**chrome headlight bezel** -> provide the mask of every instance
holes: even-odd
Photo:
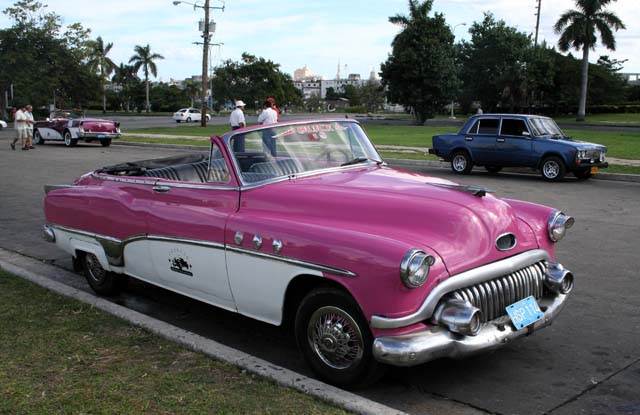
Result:
[[[566,231],[574,225],[575,221],[573,217],[565,215],[562,211],[555,211],[550,217],[548,223],[548,235],[551,241],[556,242],[560,241],[566,235]]]
[[[435,262],[435,258],[421,250],[415,248],[408,251],[403,258],[400,265],[400,278],[404,285],[409,288],[417,288],[423,285],[428,279],[430,268]]]
[[[585,159],[586,157],[586,150],[578,150],[577,153],[576,158],[579,160]]]

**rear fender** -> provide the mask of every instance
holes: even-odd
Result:
[[[97,257],[101,265],[104,269],[108,271],[112,271],[103,248],[101,245],[96,242],[78,239],[75,236],[68,240],[70,249],[73,254],[74,258],[78,258],[78,252],[84,252],[93,254]]]

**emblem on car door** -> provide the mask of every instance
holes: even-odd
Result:
[[[193,267],[189,262],[188,256],[183,252],[179,250],[175,250],[171,251],[172,257],[168,259],[170,265],[170,269],[175,272],[185,275],[189,276],[193,276],[193,273],[189,270]]]

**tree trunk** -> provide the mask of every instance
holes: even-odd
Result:
[[[148,77],[149,76],[145,77],[146,99],[146,112],[148,113],[150,112],[149,93],[149,82]]]
[[[106,112],[106,85],[103,85],[103,114],[107,113]]]
[[[588,59],[589,55],[589,48],[586,44],[583,47],[582,74],[581,85],[580,97],[578,111],[576,119],[578,121],[584,121],[586,113],[586,101],[587,93],[588,75],[589,63]]]

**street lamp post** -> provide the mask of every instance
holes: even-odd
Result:
[[[455,101],[452,97],[451,106],[451,114],[449,118],[452,119],[456,119],[455,115],[454,114],[454,109]],[[466,23],[464,22],[455,25],[452,30],[452,34],[454,35],[454,41],[455,39],[455,29],[459,26],[466,26]]]
[[[182,1],[173,1],[173,5],[185,4],[192,5],[194,9],[199,8],[204,9],[205,15],[203,25],[203,48],[202,71],[202,76],[201,107],[201,126],[206,128],[207,122],[206,118],[207,112],[207,104],[206,100],[207,96],[208,76],[208,58],[210,35],[210,21],[209,14],[211,9],[220,9],[224,12],[224,5],[221,7],[214,7],[210,6],[210,0],[204,0],[204,5]]]

